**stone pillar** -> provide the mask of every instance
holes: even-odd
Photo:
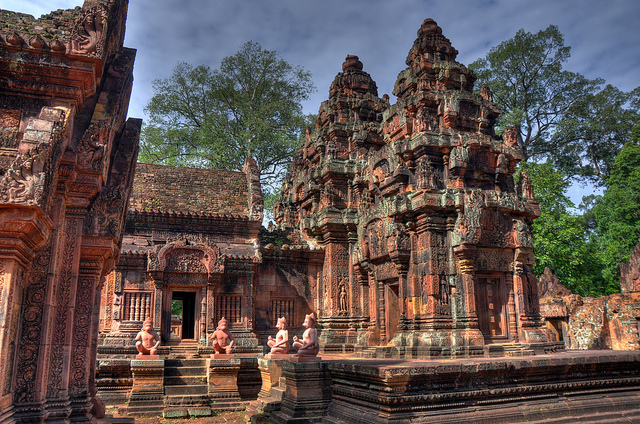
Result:
[[[133,385],[128,404],[127,412],[132,415],[150,413],[158,413],[162,411],[164,403],[164,360],[158,359],[136,359],[131,361],[131,370],[133,378]]]
[[[519,340],[517,328],[516,310],[514,290],[513,275],[511,274],[507,274],[505,280],[506,289],[508,293],[508,297],[509,333],[512,342],[517,343]]]
[[[285,424],[319,422],[326,412],[332,397],[331,390],[331,382],[328,371],[327,362],[301,362],[297,363],[285,361],[282,365],[282,371],[285,378],[286,389],[281,409],[271,415],[271,421],[278,424]]]
[[[14,376],[13,367],[15,361],[18,324],[19,321],[23,288],[23,276],[22,267],[16,258],[1,258],[0,263],[0,351],[2,355],[0,362],[0,421],[4,413],[8,413],[12,400],[12,381]]]
[[[232,409],[236,407],[241,399],[238,391],[237,376],[240,369],[241,359],[209,359],[209,371],[208,375],[209,397],[212,401],[216,402],[216,409]]]
[[[475,246],[461,245],[453,249],[457,258],[457,270],[458,274],[457,281],[462,299],[462,310],[460,315],[456,317],[456,323],[461,330],[454,330],[454,344],[458,347],[463,347],[462,353],[467,353],[472,346],[484,346],[484,337],[479,329],[478,324],[475,289],[476,289],[476,278],[474,274],[474,264],[473,255],[475,250]]]
[[[153,321],[154,331],[159,334],[162,339],[163,335],[168,341],[169,339],[170,328],[166,330],[168,331],[167,334],[162,334],[162,321],[163,289],[163,285],[162,281],[155,281],[155,297],[154,314]]]
[[[83,224],[83,216],[75,214],[81,210],[67,208],[67,214],[63,220],[61,241],[58,260],[56,266],[57,272],[53,280],[53,296],[45,358],[44,375],[46,379],[46,395],[47,401],[45,407],[46,415],[60,419],[66,419],[71,413],[71,409],[69,397],[71,358],[73,347],[73,327],[79,278],[78,269],[80,258],[80,249]]]
[[[89,420],[92,407],[91,393],[87,390],[92,379],[92,371],[95,375],[95,356],[92,351],[93,332],[97,327],[97,317],[94,313],[95,291],[100,284],[102,265],[101,261],[81,260],[77,287],[73,322],[71,354],[69,372],[70,379],[69,384],[69,393],[71,404],[71,419],[78,421]]]

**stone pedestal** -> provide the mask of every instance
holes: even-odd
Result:
[[[290,362],[297,363],[314,363],[321,362],[323,358],[316,356],[292,356],[289,360]]]
[[[319,421],[326,413],[328,406],[331,401],[331,381],[327,369],[327,362],[305,362],[299,363],[288,361],[282,361],[282,373],[285,379],[286,390],[280,411],[276,411],[271,416],[271,421],[278,424],[305,423]]]
[[[160,356],[158,355],[151,355],[139,354],[136,356],[136,360],[143,360],[141,361],[148,360],[160,360]]]
[[[133,378],[133,385],[127,410],[127,414],[136,415],[158,413],[162,412],[164,400],[164,371],[165,361],[157,359],[148,359],[136,359],[131,361],[131,370]],[[143,355],[147,358],[151,355]]]
[[[210,355],[210,358],[213,359],[217,360],[222,359],[234,359],[236,355],[232,354],[215,353]]]
[[[286,354],[270,353],[265,355],[264,354],[264,359],[279,360],[285,360],[289,359],[294,355],[290,354]]]
[[[213,409],[220,410],[236,409],[241,399],[238,391],[237,376],[240,369],[241,359],[230,358],[228,359],[210,359],[208,379],[208,392],[210,400],[214,402]],[[226,356],[234,356],[232,355],[223,355]]]
[[[274,411],[280,410],[281,404],[284,396],[285,388],[285,380],[282,373],[282,364],[289,358],[272,359],[264,357],[258,359],[258,366],[261,374],[262,382],[261,390],[258,395],[257,403],[255,408],[257,413],[270,413]],[[280,355],[272,354],[271,357],[276,356],[291,357],[285,354]]]

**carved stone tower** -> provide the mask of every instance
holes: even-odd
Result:
[[[394,90],[398,102],[389,106],[388,97],[378,98],[376,86],[356,56],[348,56],[330,89],[330,98],[321,105],[315,131],[309,131],[303,147],[295,159],[275,212],[280,226],[298,227],[303,234],[326,248],[318,306],[324,350],[358,344],[394,347],[405,355],[480,354],[486,344],[524,343],[551,346],[551,335],[541,326],[535,277],[532,272],[533,254],[531,232],[531,220],[540,214],[526,174],[517,190],[513,178],[515,166],[522,156],[509,129],[501,138],[494,133],[494,124],[500,112],[487,85],[474,94],[475,74],[455,60],[457,52],[433,20],[426,19],[406,60],[407,68],[398,75]]]

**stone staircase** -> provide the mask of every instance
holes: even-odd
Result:
[[[170,344],[170,358],[192,358],[198,356],[198,340],[182,340],[176,344]]]
[[[197,359],[175,358],[173,354],[173,346],[172,348],[172,358],[165,359],[164,382],[164,391],[165,395],[164,406],[164,416],[167,418],[180,418],[188,416],[197,416],[210,415],[211,413],[209,402],[207,377],[208,368],[206,359]]]

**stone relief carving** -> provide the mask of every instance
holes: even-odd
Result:
[[[108,16],[108,12],[104,4],[99,4],[85,11],[84,10],[78,18],[71,32],[71,53],[87,55],[91,57],[102,57],[105,47],[105,41],[107,30]]]
[[[77,149],[78,161],[77,161],[79,169],[92,170],[98,172],[102,172],[106,146],[108,142],[109,126],[106,122],[100,121],[90,125],[78,142]]]
[[[173,272],[206,273],[207,269],[204,265],[203,261],[205,254],[204,250],[196,249],[198,250],[187,248],[176,248],[167,254],[166,258],[167,264],[164,270]]]
[[[46,170],[49,166],[52,145],[46,142],[42,142],[36,146],[17,156],[12,165],[0,180],[0,201],[4,203],[10,203],[42,206],[46,176]]]
[[[84,222],[83,234],[88,235],[97,235],[117,238],[120,231],[120,219],[126,198],[125,194],[124,187],[104,187],[101,191],[96,199],[91,206]]]
[[[56,302],[54,332],[51,336],[51,353],[49,357],[49,374],[47,392],[47,397],[56,398],[63,389],[64,348],[67,343],[67,333],[69,313],[69,307],[73,274],[72,267],[78,240],[77,235],[77,229],[81,220],[74,218],[67,218],[65,226],[65,236],[61,254],[60,273],[59,282],[56,293]]]
[[[35,383],[37,376],[44,371],[38,368],[42,333],[44,303],[47,292],[48,274],[52,251],[52,243],[53,237],[50,237],[46,244],[36,255],[32,263],[32,267],[25,276],[24,303],[24,312],[21,317],[21,329],[19,347],[17,351],[14,400],[18,402],[35,402]]]

